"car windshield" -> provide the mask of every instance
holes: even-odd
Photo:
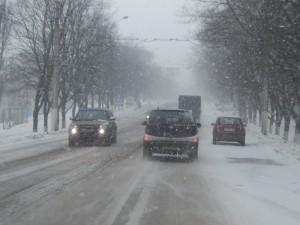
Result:
[[[79,111],[76,117],[76,120],[83,121],[92,121],[103,120],[107,120],[108,118],[107,112],[105,111],[97,111],[81,110],[83,111]]]
[[[242,124],[241,120],[240,118],[222,117],[224,118],[220,118],[220,124],[225,125],[238,125]]]
[[[192,123],[193,121],[193,119],[191,113],[186,111],[152,111],[150,115],[149,122],[152,123],[171,124],[181,124]]]

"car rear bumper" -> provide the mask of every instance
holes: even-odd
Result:
[[[144,140],[144,149],[148,151],[153,154],[158,154],[179,155],[189,155],[194,153],[198,151],[198,143],[194,143],[192,142],[192,138],[188,137],[189,138],[171,138],[151,137],[154,138],[150,141],[146,142]]]
[[[243,140],[244,138],[245,140],[245,135],[241,134],[221,134],[217,135],[217,141],[228,141],[239,142]]]

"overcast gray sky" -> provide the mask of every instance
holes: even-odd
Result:
[[[186,38],[191,37],[192,27],[190,24],[183,23],[184,19],[180,15],[182,6],[186,3],[187,0],[113,0],[112,3],[117,12],[117,16],[120,18],[123,16],[129,16],[129,20],[119,21],[119,26],[121,34],[124,37],[153,38]],[[187,43],[164,43],[148,43],[143,45],[150,49],[155,54],[158,63],[162,64],[163,66],[180,67],[186,66],[188,58],[191,56],[191,44]]]

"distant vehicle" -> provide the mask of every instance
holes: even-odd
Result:
[[[198,145],[199,141],[198,132],[198,128],[201,124],[195,122],[190,111],[184,110],[154,110],[147,116],[147,120],[142,124],[146,126],[145,133],[143,143],[143,158],[151,158],[153,154],[162,154],[170,156],[183,156],[187,156],[191,159],[198,159]]]
[[[221,103],[216,105],[218,110],[219,110],[223,112],[234,112],[234,110],[235,110],[233,105],[228,103]]]
[[[117,142],[117,126],[115,120],[116,120],[112,112],[108,110],[92,109],[83,109],[78,112],[75,118],[71,118],[72,122],[69,129],[69,146],[72,147],[78,144],[95,144],[99,145],[101,144],[106,145],[110,145]]]
[[[245,126],[247,125],[244,125],[241,118],[237,117],[221,117],[217,118],[216,123],[212,123],[213,127],[213,144],[217,144],[218,141],[237,142],[241,144],[243,146],[245,146],[245,139],[246,135]]]
[[[201,119],[201,96],[187,96],[181,95],[183,96],[179,96],[179,98],[178,105],[179,109],[187,110],[191,110],[194,120],[200,123]]]

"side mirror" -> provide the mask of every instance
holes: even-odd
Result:
[[[200,128],[202,127],[202,124],[201,123],[197,123],[197,127]]]
[[[143,121],[141,125],[144,126],[148,125],[147,124],[147,121]]]
[[[112,116],[111,118],[110,116],[110,119],[111,121],[115,121],[116,119],[116,118]]]
[[[247,123],[243,123],[243,126],[246,127],[247,127]]]

